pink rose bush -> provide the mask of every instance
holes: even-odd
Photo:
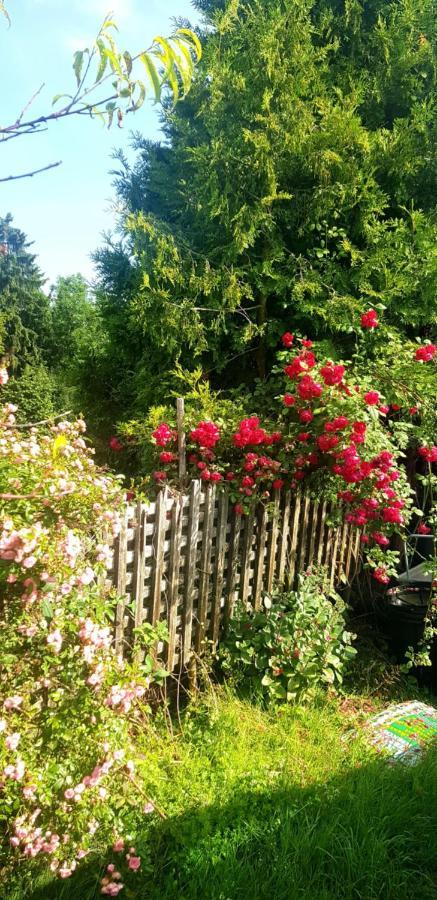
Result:
[[[154,674],[146,674],[140,662],[120,661],[114,647],[114,597],[105,585],[106,568],[111,558],[111,542],[119,528],[119,510],[125,499],[120,481],[95,465],[92,451],[86,443],[84,421],[61,421],[44,432],[16,426],[14,409],[9,403],[0,410],[0,635],[2,654],[0,682],[0,813],[3,859],[15,866],[19,858],[44,862],[59,879],[69,878],[88,854],[111,845],[122,827],[118,802],[137,804],[136,791],[131,788],[135,769],[135,746],[131,734],[133,726],[138,729],[147,715],[147,691]],[[132,852],[121,867],[124,877],[115,866],[102,883],[102,893],[114,897],[122,890],[130,873],[134,876],[142,861]],[[8,380],[0,369],[2,384]]]

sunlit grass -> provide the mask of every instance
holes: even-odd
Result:
[[[222,688],[185,711],[180,729],[172,736],[162,727],[144,737],[144,766],[140,775],[143,787],[165,812],[166,818],[141,815],[142,801],[138,796],[138,813],[132,816],[129,835],[144,859],[142,870],[120,896],[159,900],[288,900],[296,897],[318,900],[353,898],[399,900],[430,900],[437,896],[437,752],[431,750],[417,767],[390,766],[367,747],[362,738],[350,739],[350,731],[361,719],[359,698],[342,706],[341,701],[321,702],[306,708],[287,708],[271,713],[238,698]],[[99,896],[99,879],[110,856],[103,847],[101,860],[88,860],[76,877],[64,883],[38,879],[36,871],[21,874],[2,896],[9,900],[57,898],[64,900],[87,900]]]

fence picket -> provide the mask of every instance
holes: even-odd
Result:
[[[289,563],[286,582],[289,588],[293,587],[296,569],[297,551],[299,531],[299,518],[301,502],[301,495],[300,490],[296,495],[293,515],[291,527],[291,535]]]
[[[266,506],[262,505],[258,513],[258,519],[257,540],[255,560],[254,589],[254,609],[259,610],[261,603],[261,596],[263,585],[263,579],[265,559],[265,551],[267,531],[267,510]]]
[[[280,504],[280,491],[275,489],[274,496],[274,502],[272,514],[270,534],[269,536],[267,556],[266,579],[265,589],[269,592],[272,590],[274,578],[279,528]]]
[[[216,548],[216,554],[214,570],[214,577],[212,597],[211,622],[211,638],[214,643],[218,640],[220,623],[221,602],[224,577],[224,568],[226,544],[226,532],[228,517],[228,504],[229,498],[227,493],[221,493],[219,498],[218,513]]]
[[[277,578],[279,583],[282,584],[284,580],[285,571],[287,559],[291,506],[291,491],[287,490],[285,494],[283,509],[281,533],[279,558]]]
[[[128,508],[126,508],[120,524],[120,531],[115,543],[114,550],[114,578],[117,594],[119,598],[116,610],[115,635],[115,647],[117,654],[123,653],[124,635],[124,622],[126,598],[125,595],[126,587],[127,565],[126,566],[127,548]]]
[[[185,665],[190,658],[192,645],[191,646],[193,622],[193,604],[194,584],[196,571],[197,555],[197,546],[198,542],[201,486],[201,482],[197,480],[192,482],[190,494],[189,516],[188,521],[187,544],[185,586],[185,595],[183,633],[183,661]]]
[[[212,541],[216,492],[214,484],[208,484],[205,497],[201,558],[200,565],[198,616],[195,645],[196,652],[200,653],[204,639],[206,630],[206,623],[208,604],[208,595],[209,593]]]
[[[241,569],[240,590],[240,598],[243,603],[247,602],[249,598],[250,565],[251,561],[251,552],[253,540],[253,535],[255,519],[255,512],[252,510],[245,518],[245,525],[243,539],[243,549]]]
[[[228,570],[225,606],[225,622],[231,617],[236,597],[236,586],[237,578],[239,557],[238,559],[241,531],[242,518],[240,513],[233,513],[229,546]]]
[[[169,578],[168,589],[168,613],[167,611],[169,638],[167,652],[167,666],[169,671],[173,671],[175,658],[177,630],[177,612],[179,597],[179,585],[181,558],[182,521],[183,513],[184,498],[181,493],[175,500],[172,510],[170,545]]]
[[[162,586],[164,554],[164,546],[166,522],[167,504],[168,491],[165,487],[158,495],[156,506],[155,523],[153,539],[153,566],[151,596],[151,624],[154,625],[159,621],[161,608]],[[140,614],[142,619],[142,610]]]

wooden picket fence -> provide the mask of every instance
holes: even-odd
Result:
[[[357,569],[360,556],[359,534],[347,524],[335,529],[328,525],[329,511],[326,503],[317,503],[304,494],[276,491],[271,503],[260,504],[247,516],[236,515],[226,490],[195,480],[187,493],[171,493],[167,487],[160,491],[155,502],[126,507],[120,534],[114,543],[113,564],[109,576],[121,599],[117,609],[116,642],[119,653],[131,642],[132,629],[147,621],[153,624],[163,620],[167,622],[170,637],[166,652],[166,664],[169,671],[180,669],[188,663],[193,652],[200,653],[208,640],[217,643],[222,625],[230,616],[236,600],[250,601],[257,608],[261,603],[263,591],[270,591],[275,583],[295,587],[298,574],[312,564],[328,566],[332,586],[349,579]]]

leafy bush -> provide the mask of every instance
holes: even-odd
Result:
[[[346,606],[338,594],[330,590],[328,583],[319,573],[308,573],[300,577],[299,588],[296,592],[278,591],[271,596],[265,596],[261,610],[238,607],[229,625],[223,646],[222,659],[224,669],[261,684],[268,696],[274,700],[301,701],[311,696],[321,684],[342,684],[344,668],[357,652],[351,645],[355,635],[346,630],[345,620]]]
[[[114,648],[114,614],[116,599],[105,587],[106,566],[110,555],[110,537],[118,532],[118,509],[124,497],[118,481],[95,465],[84,437],[85,422],[61,422],[44,432],[17,426],[13,404],[0,407],[0,636],[2,651],[0,678],[0,821],[4,837],[3,858],[6,865],[15,864],[18,856],[45,861],[60,878],[68,878],[82,859],[103,843],[122,845],[124,813],[131,803],[139,804],[134,774],[136,766],[134,731],[144,729],[149,709],[147,701],[149,685],[164,675],[151,651],[144,660],[122,661]],[[121,862],[120,878],[102,884],[113,897],[122,887],[122,870],[135,872],[142,862],[132,850]],[[142,642],[153,647],[163,634],[142,629]],[[0,368],[0,383],[7,383],[7,372]]]

